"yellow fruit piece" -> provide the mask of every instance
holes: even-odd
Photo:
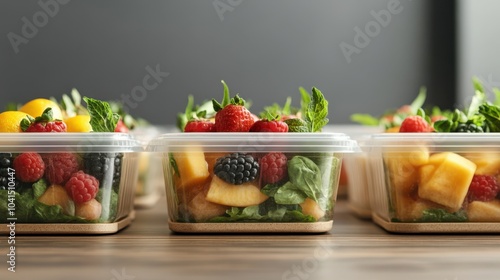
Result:
[[[66,124],[67,128],[67,132],[91,132],[92,128],[90,124],[90,116],[88,115],[77,115],[67,119],[64,121]]]
[[[53,118],[56,119],[63,120],[63,116],[60,108],[58,104],[48,99],[40,98],[36,99],[34,99],[28,102],[22,106],[19,110],[20,111],[24,112],[34,117],[36,117],[41,116],[44,110],[48,108],[52,108]]]
[[[478,201],[474,201],[469,204],[467,208],[467,215],[470,222],[500,222],[500,200],[494,200],[487,202]]]
[[[399,126],[394,126],[396,127],[392,127],[385,130],[386,133],[398,133],[400,128]]]
[[[421,218],[424,210],[432,208],[443,208],[438,205],[429,201],[418,198],[414,198],[407,194],[397,193],[393,200],[394,212],[395,218],[402,222],[414,222]]]
[[[76,205],[75,216],[77,216],[87,220],[96,220],[100,218],[102,211],[102,205],[96,199],[92,199],[92,200],[82,203]]]
[[[389,152],[384,155],[386,167],[388,169],[389,175],[394,191],[408,193],[414,190],[417,184],[418,174],[418,167],[427,163],[429,159],[429,152],[427,148],[423,146],[408,148],[408,152]]]
[[[418,188],[418,194],[421,198],[449,207],[452,211],[456,211],[460,209],[462,205],[477,166],[469,160],[455,153],[447,152],[432,155],[429,159],[429,163],[433,163],[435,170],[429,172],[430,168],[424,167],[425,171],[420,173],[421,177],[420,184]]]
[[[214,175],[209,187],[206,197],[207,201],[215,203],[229,206],[240,207],[245,207],[250,206],[257,205],[265,201],[269,197],[260,192],[260,188],[258,186],[258,182],[250,182],[239,185],[234,185],[226,182]]]
[[[315,201],[309,198],[306,198],[304,202],[300,204],[300,205],[302,209],[302,213],[305,215],[309,215],[313,217],[317,220],[321,219],[325,214],[325,210],[324,212]]]
[[[32,117],[24,112],[18,111],[6,111],[0,114],[0,132],[22,132],[20,125],[22,119],[27,118],[27,115],[28,116]]]
[[[231,154],[228,152],[213,152],[209,153],[205,153],[205,159],[208,165],[208,170],[212,172],[213,172],[214,167],[216,162],[218,158],[222,157],[228,154]]]
[[[182,188],[197,186],[204,183],[204,182],[210,175],[207,162],[205,160],[205,156],[203,151],[201,148],[197,148],[191,147],[188,151],[182,152],[175,152],[173,155],[179,171],[180,179],[180,184],[176,186]]]
[[[191,216],[198,222],[202,222],[214,217],[219,216],[224,214],[228,208],[228,206],[218,204],[207,201],[203,192],[199,192],[188,204],[187,208]]]
[[[500,171],[500,154],[492,152],[493,153],[481,153],[467,154],[463,156],[467,158],[476,164],[476,170],[475,175],[497,175]]]
[[[50,185],[46,190],[38,199],[38,201],[47,205],[58,205],[62,207],[64,213],[71,216],[75,214],[75,207],[74,203],[69,196],[63,186],[57,185]]]

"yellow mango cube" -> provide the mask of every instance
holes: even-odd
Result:
[[[197,186],[204,183],[205,181],[210,175],[204,153],[201,148],[196,148],[190,147],[188,151],[177,152],[173,153],[173,157],[177,165],[179,173],[179,183],[178,188],[183,188]]]
[[[471,153],[464,156],[476,164],[476,170],[475,175],[495,175],[499,173],[500,169],[500,153]]]
[[[470,222],[500,222],[500,200],[495,200],[487,202],[478,201],[474,201],[469,204],[467,208],[467,212],[468,218]]]
[[[451,210],[456,211],[460,209],[462,205],[477,166],[469,160],[455,153],[449,152],[434,154],[429,159],[429,163],[435,163],[435,170],[429,172],[430,168],[424,167],[424,173],[420,172],[421,180],[418,189],[418,194],[420,197],[447,207]]]

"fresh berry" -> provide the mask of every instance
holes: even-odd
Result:
[[[263,119],[258,121],[253,124],[249,131],[252,132],[288,132],[288,126],[285,122],[277,120],[271,120]]]
[[[42,156],[46,166],[45,177],[51,184],[64,185],[73,173],[77,172],[80,168],[79,160],[77,155],[73,153],[52,153],[50,154],[46,154]]]
[[[259,164],[251,155],[242,153],[234,153],[223,157],[218,158],[214,167],[214,174],[223,180],[229,183],[236,185],[255,180],[257,178],[259,171]]]
[[[102,186],[106,186],[111,183],[114,187],[118,187],[120,181],[121,173],[121,167],[122,163],[123,153],[88,153],[83,156],[84,166],[84,171],[88,174],[93,176],[99,180]]]
[[[22,120],[20,125],[23,132],[66,132],[67,130],[66,124],[60,120],[55,120],[53,117],[52,108],[48,107],[50,108],[45,109],[42,115],[35,118],[28,117]]]
[[[23,190],[21,189],[26,189],[31,188],[32,184],[30,183],[24,183],[15,177],[14,172],[13,165],[13,161],[15,156],[11,153],[0,153],[0,190],[10,189],[14,188],[17,193]]]
[[[16,157],[13,162],[13,167],[15,171],[16,176],[20,181],[32,183],[37,181],[43,177],[45,169],[45,164],[43,161],[41,156],[37,153],[23,153]]]
[[[409,116],[404,119],[400,127],[399,132],[431,132],[432,130],[431,126],[427,123],[427,121],[420,116]]]
[[[125,133],[129,132],[129,130],[127,126],[125,124],[122,119],[120,119],[117,124],[115,128],[115,132],[120,132]]]
[[[81,171],[79,171],[71,175],[70,179],[65,183],[65,188],[69,195],[73,200],[77,204],[86,202],[94,199],[99,189],[99,181],[94,177]]]
[[[282,153],[269,153],[260,159],[259,165],[260,163],[261,181],[261,185],[272,184],[280,182],[286,179],[288,175],[287,164],[287,157]]]
[[[475,200],[484,201],[489,201],[495,199],[500,190],[497,184],[497,180],[494,176],[486,175],[474,175],[469,188],[468,192],[467,197],[469,201],[477,201]]]
[[[484,132],[483,128],[472,123],[468,124],[464,123],[460,124],[459,124],[456,129],[455,132],[459,132],[476,133],[482,133]]]
[[[184,129],[184,132],[215,132],[215,125],[214,123],[207,120],[192,120],[187,123]]]
[[[248,132],[255,121],[252,115],[249,110],[242,105],[229,104],[215,114],[215,130],[218,132]]]

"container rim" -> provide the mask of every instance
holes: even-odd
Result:
[[[369,140],[364,143],[365,146],[373,148],[393,148],[414,147],[417,145],[424,145],[429,147],[446,148],[496,148],[500,147],[500,133],[441,133],[431,132],[429,133],[384,133],[372,134]]]
[[[243,132],[235,133],[212,133],[165,133],[152,140],[147,147],[147,151],[152,152],[168,152],[183,151],[190,148],[198,147],[203,147],[203,150],[208,152],[225,151],[260,152],[280,151],[285,152],[322,152],[355,153],[361,151],[356,141],[351,139],[348,135],[341,133],[268,133],[264,132],[254,133]]]
[[[0,133],[0,152],[8,152],[10,153],[32,151],[30,152],[82,152],[86,153],[93,152],[138,152],[143,151],[143,147],[139,141],[133,138],[131,134],[127,133],[105,132],[73,133],[64,133]]]

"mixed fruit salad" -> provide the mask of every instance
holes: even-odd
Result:
[[[117,214],[122,165],[127,155],[121,152],[94,152],[81,148],[77,152],[67,147],[68,143],[54,141],[54,139],[69,139],[67,132],[95,132],[94,136],[105,138],[100,132],[119,132],[128,130],[119,115],[113,112],[109,103],[86,97],[82,98],[86,105],[81,104],[79,94],[74,91],[71,98],[65,94],[61,103],[50,99],[40,98],[32,100],[22,105],[11,106],[11,110],[0,113],[0,132],[8,133],[0,136],[0,142],[7,145],[0,144],[0,217],[5,222],[10,213],[15,213],[18,222],[33,223],[84,222],[107,222],[114,221]],[[28,147],[23,146],[23,139],[38,139],[54,143],[53,152],[39,151],[40,144]],[[19,142],[12,144],[7,140],[15,137]],[[90,142],[94,139],[91,135],[86,135]],[[38,135],[29,133],[43,133]]]
[[[500,155],[495,149],[495,137],[488,133],[500,133],[500,90],[494,90],[497,97],[493,103],[487,100],[485,91],[479,82],[475,80],[475,94],[470,105],[464,110],[457,109],[433,123],[421,108],[416,115],[408,116],[401,123],[398,133],[412,133],[399,138],[399,143],[394,143],[393,152],[388,147],[384,152],[384,161],[387,179],[389,183],[393,221],[404,222],[500,222],[500,189],[499,185],[500,165]],[[422,132],[425,136],[419,137]]]
[[[257,115],[252,113],[245,105],[245,100],[238,95],[231,98],[226,84],[222,81],[224,88],[224,97],[221,103],[215,100],[204,103],[200,106],[194,106],[191,97],[185,113],[179,114],[178,123],[188,142],[188,134],[203,133],[205,140],[220,136],[217,151],[204,142],[199,145],[171,150],[168,154],[166,173],[167,199],[169,199],[169,212],[174,222],[310,222],[331,220],[340,170],[341,154],[330,152],[322,152],[280,151],[278,139],[285,142],[292,140],[276,136],[297,135],[314,138],[311,134],[319,132],[328,122],[328,103],[320,90],[312,87],[312,94],[301,88],[301,108],[292,108],[290,97],[284,106],[273,104]],[[270,145],[259,147],[250,152],[246,149],[239,150],[234,147],[224,148],[226,139],[232,139],[233,132],[243,139],[260,138],[264,143],[275,134],[275,149]]]

